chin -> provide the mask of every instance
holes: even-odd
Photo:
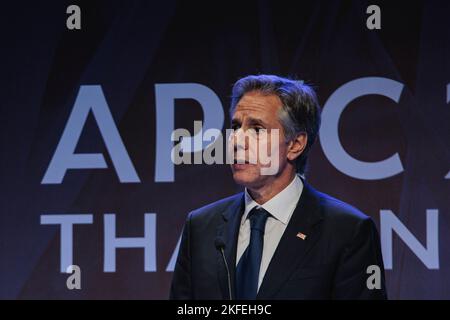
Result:
[[[255,187],[260,182],[261,178],[259,174],[258,170],[234,170],[233,173],[233,178],[235,182],[236,183],[243,186],[248,188]]]

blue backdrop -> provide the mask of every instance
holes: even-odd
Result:
[[[395,299],[450,299],[450,104],[450,3],[446,1],[296,1],[292,3],[265,0],[255,1],[197,3],[190,1],[109,1],[31,1],[2,4],[0,24],[1,42],[0,103],[1,107],[0,224],[0,298],[133,299],[167,299],[178,241],[186,215],[191,210],[241,190],[234,183],[227,165],[171,165],[167,152],[173,145],[167,133],[169,128],[186,128],[194,134],[194,120],[204,121],[205,126],[225,130],[229,123],[228,109],[231,86],[241,76],[258,73],[270,73],[302,79],[314,86],[324,107],[322,133],[310,156],[307,178],[316,188],[354,205],[374,219],[380,230],[389,297]],[[60,272],[73,263],[81,268],[81,290],[69,290],[66,286],[67,273]],[[375,3],[381,8],[381,30],[368,30],[366,7]],[[81,10],[81,30],[67,30],[67,7],[75,3]]]

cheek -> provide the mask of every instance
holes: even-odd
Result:
[[[278,141],[276,136],[269,135],[263,134],[265,135],[261,135],[258,139],[258,152],[270,156],[277,152]]]
[[[256,157],[258,153],[258,149],[260,148],[261,144],[261,140],[251,135],[250,134],[247,138],[247,142],[248,150],[250,156]]]
[[[267,152],[269,156],[280,156],[280,161],[284,157],[286,157],[287,147],[285,143],[284,142],[283,138],[278,135],[273,135],[268,137],[268,138],[261,142],[261,147],[265,149],[262,150],[268,150],[265,152]]]

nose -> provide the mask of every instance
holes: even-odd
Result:
[[[247,150],[248,148],[248,142],[246,138],[246,136],[243,129],[242,128],[238,128],[240,129],[234,131],[233,138],[233,143],[234,149],[235,151],[240,150]]]

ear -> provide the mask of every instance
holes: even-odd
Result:
[[[303,133],[298,134],[296,138],[290,141],[288,145],[288,150],[287,157],[290,161],[294,161],[297,157],[299,157],[301,153],[305,150],[307,144],[307,140],[308,140],[306,132],[301,132]]]

